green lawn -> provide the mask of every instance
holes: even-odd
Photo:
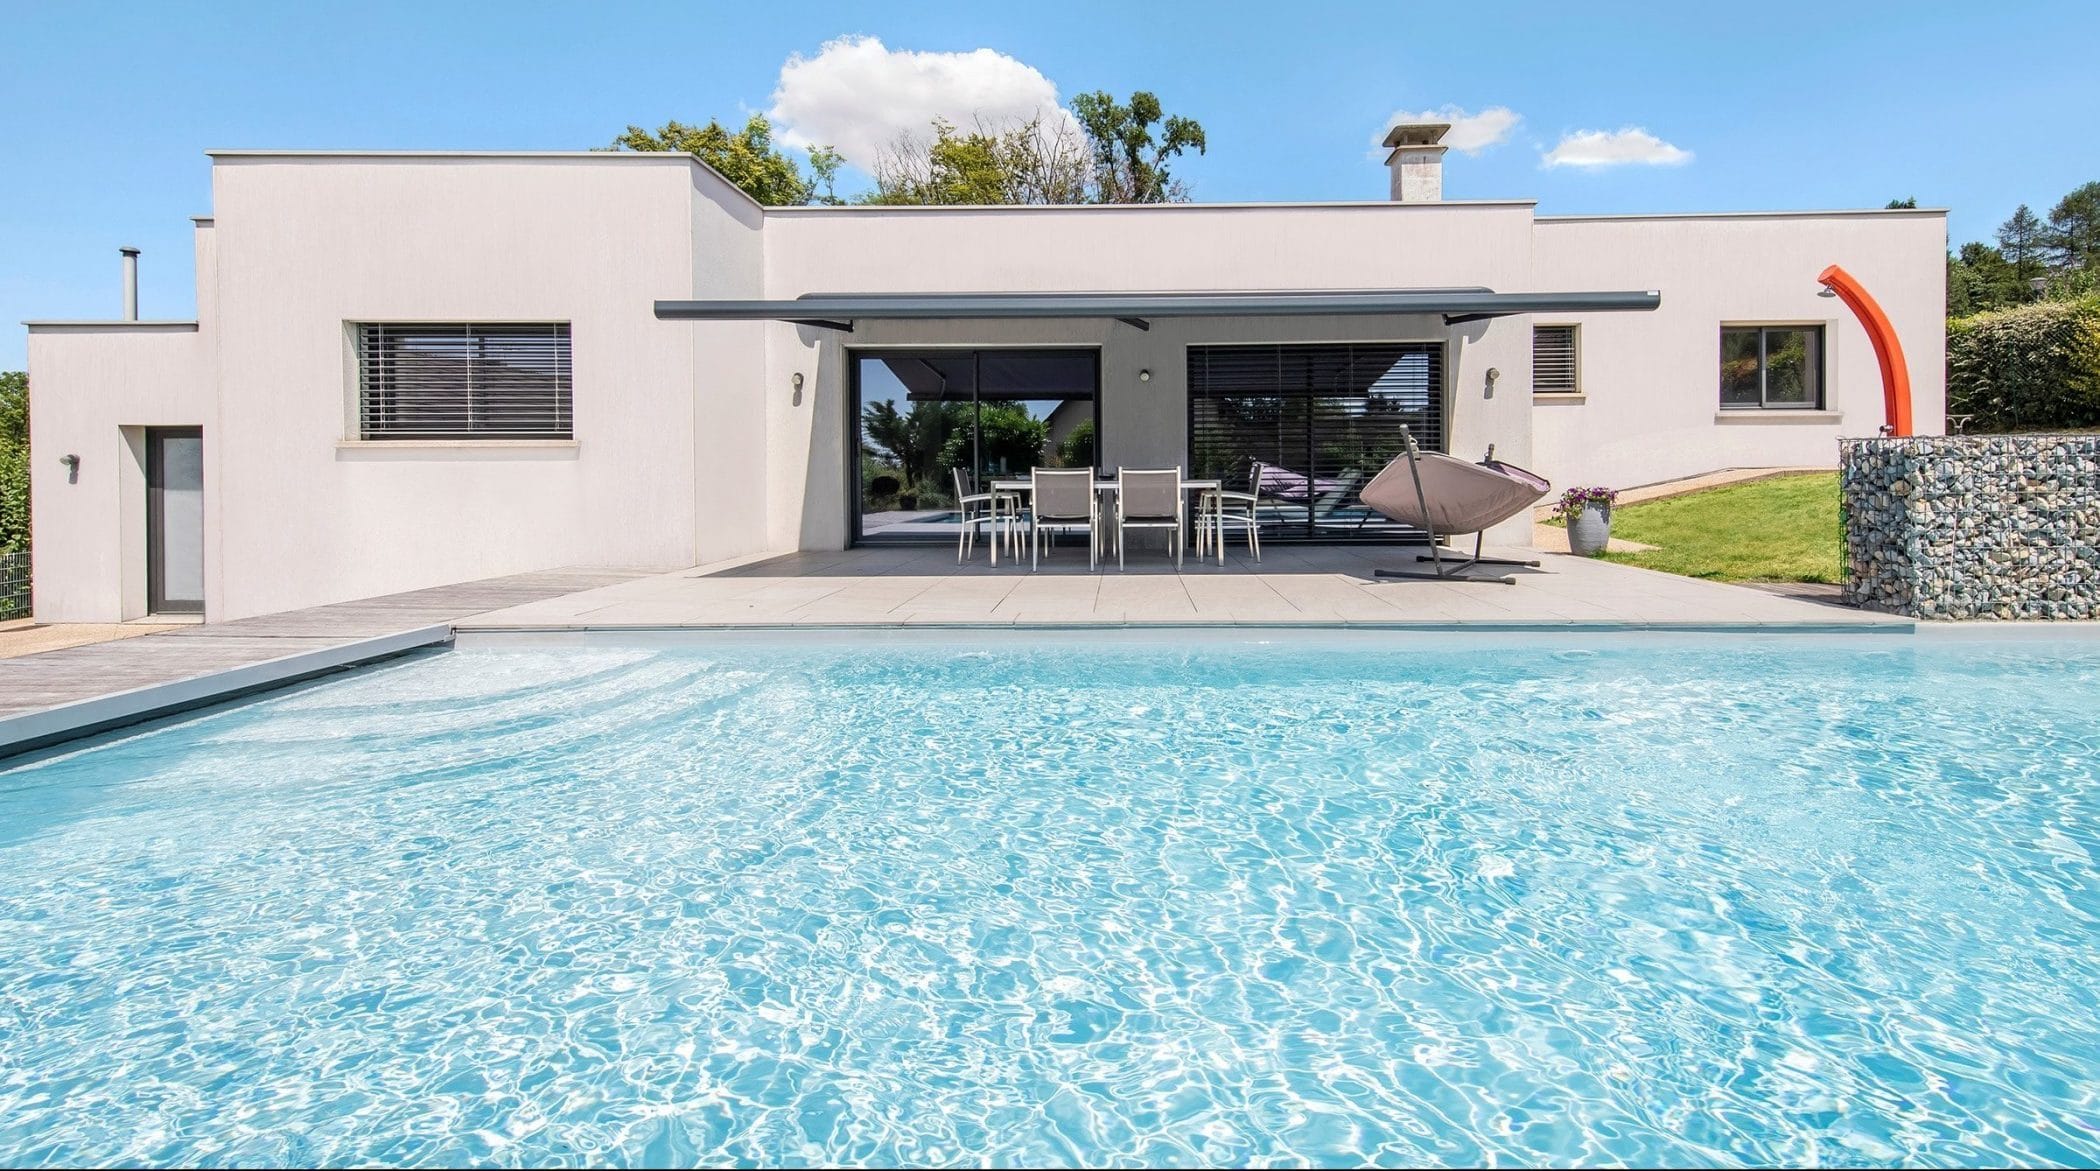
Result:
[[[1660,547],[1649,552],[1604,554],[1607,560],[1689,576],[1726,581],[1839,582],[1837,475],[1831,472],[1796,475],[1710,489],[1680,497],[1626,506],[1613,511],[1612,536]]]

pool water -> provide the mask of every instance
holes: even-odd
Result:
[[[417,656],[0,771],[0,1163],[1172,1164],[1176,1163],[2093,1164],[2100,1138],[2100,645],[1903,638],[1501,641],[1304,635],[1261,646],[1187,633],[1107,642],[1048,633],[1000,639],[483,648]]]

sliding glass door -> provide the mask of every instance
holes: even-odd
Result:
[[[1099,360],[1094,349],[987,349],[983,350],[874,350],[853,352],[850,363],[856,433],[854,474],[849,485],[855,540],[953,539],[956,534],[955,471],[977,488],[1000,476],[1025,477],[1032,467],[1093,467],[1097,461]]]
[[[1395,524],[1360,504],[1357,491],[1404,450],[1403,427],[1424,450],[1443,450],[1443,346],[1439,343],[1347,343],[1339,344],[1199,346],[1189,348],[1189,441],[1191,474],[1244,490],[1254,484],[1260,495],[1264,538],[1334,541],[1422,539],[1419,530]]]

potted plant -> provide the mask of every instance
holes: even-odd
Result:
[[[1617,496],[1616,490],[1600,487],[1575,487],[1565,491],[1560,498],[1558,508],[1565,523],[1571,553],[1582,556],[1594,557],[1606,550],[1610,537],[1611,508]]]

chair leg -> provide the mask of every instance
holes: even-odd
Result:
[[[1126,568],[1124,546],[1127,538],[1122,526],[1119,522],[1116,528],[1116,550],[1118,558],[1118,572],[1124,572]]]

